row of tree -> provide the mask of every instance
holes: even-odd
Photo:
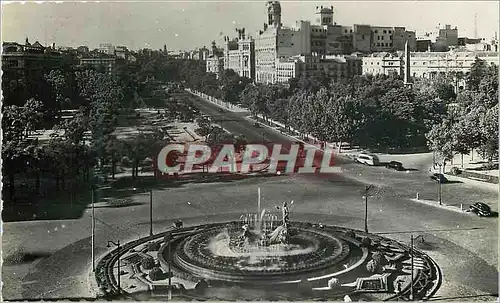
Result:
[[[333,142],[348,142],[368,148],[392,148],[429,147],[449,160],[457,153],[467,154],[473,149],[478,149],[485,158],[492,159],[497,157],[498,133],[498,66],[487,66],[485,61],[477,59],[468,74],[464,75],[465,87],[456,95],[456,75],[450,74],[432,79],[415,79],[415,83],[410,87],[406,86],[399,76],[358,76],[343,82],[331,82],[324,74],[294,78],[286,84],[254,84],[236,74],[231,70],[224,71],[218,80],[214,74],[200,72],[198,76],[193,74],[184,79],[189,86],[197,90],[235,104],[241,104],[249,109],[254,115],[259,114],[266,119],[271,118],[324,141]]]
[[[498,127],[498,66],[489,66],[483,61],[476,61],[466,82],[466,89],[459,94],[456,100],[446,113],[442,120],[434,124],[427,135],[429,146],[434,150],[438,152],[442,161],[446,161],[452,159],[457,154],[469,154],[472,150],[477,149],[482,157],[486,159],[490,162],[494,159],[498,158],[498,140],[499,136]]]

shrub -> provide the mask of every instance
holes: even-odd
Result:
[[[122,158],[120,162],[120,164],[127,167],[130,166],[132,161],[131,161],[129,157],[125,156],[123,157]]]
[[[379,271],[380,265],[376,261],[372,259],[367,263],[366,268],[370,273],[377,273]]]
[[[387,265],[388,261],[384,254],[382,252],[378,251],[372,255],[372,259],[378,264],[381,266]]]
[[[331,289],[336,287],[340,285],[340,283],[338,279],[337,278],[333,278],[328,281],[328,287]]]
[[[149,244],[148,242],[147,249],[149,251],[158,251],[160,249],[161,245],[159,242],[150,242]]]
[[[354,239],[356,236],[357,235],[353,232],[355,231],[349,230],[345,233],[346,236]]]
[[[368,237],[364,237],[362,240],[362,245],[366,247],[370,247],[372,243],[372,240]]]
[[[452,167],[451,172],[453,175],[459,175],[461,172],[461,170],[457,167]]]
[[[113,207],[120,207],[127,206],[133,203],[133,199],[129,197],[125,198],[123,198],[113,199],[109,201],[108,202],[109,205]]]
[[[19,264],[24,262],[26,258],[26,252],[24,248],[22,247],[18,247],[15,251],[5,257],[4,258],[4,263],[7,264]]]
[[[143,269],[148,270],[152,269],[155,265],[154,258],[150,256],[143,258],[141,262],[141,265]]]
[[[151,281],[156,281],[164,279],[164,274],[161,268],[157,266],[150,270],[149,277]]]

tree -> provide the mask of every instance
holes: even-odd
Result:
[[[475,62],[472,64],[471,69],[469,73],[466,78],[466,89],[473,91],[478,91],[481,80],[487,72],[487,65],[486,61],[482,60],[477,57],[476,56]]]
[[[164,138],[164,134],[162,130],[157,128],[154,128],[147,131],[140,132],[138,135],[131,139],[124,141],[125,152],[132,161],[132,177],[134,178],[138,176],[139,170],[139,164],[147,157],[156,158],[160,150],[168,141]]]
[[[212,126],[210,121],[208,117],[201,115],[203,116],[198,117],[196,120],[198,127],[198,128],[194,131],[201,136],[205,137],[205,141],[207,140],[207,136],[212,132]]]
[[[105,139],[105,145],[104,150],[106,162],[111,164],[112,179],[116,179],[115,178],[116,167],[118,162],[124,154],[125,150],[125,145],[123,141],[118,139],[117,137],[112,135],[108,135]]]
[[[498,123],[499,116],[498,115],[498,103],[497,105],[489,109],[481,118],[479,123],[481,128],[480,129],[483,139],[479,148],[480,153],[482,157],[487,159],[491,163],[494,158],[498,158],[498,150],[499,144],[498,140],[499,136]]]

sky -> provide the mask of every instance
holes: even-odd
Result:
[[[158,1],[154,2],[78,1],[66,1],[35,3],[31,1],[8,3],[2,0],[1,11],[1,27],[2,41],[10,41],[23,42],[27,36],[32,44],[37,40],[44,45],[73,46],[87,45],[91,48],[97,48],[100,43],[111,43],[115,45],[124,45],[132,49],[147,48],[160,49],[166,43],[168,50],[187,50],[209,45],[214,39],[219,45],[223,40],[223,36],[236,37],[235,28],[246,28],[246,32],[252,36],[263,27],[267,17],[266,1]],[[297,20],[309,20],[315,23],[315,8],[322,5],[334,7],[334,20],[341,25],[366,24],[384,26],[404,26],[410,30],[415,30],[418,35],[448,24],[458,27],[460,37],[465,36],[474,37],[475,14],[477,14],[477,36],[490,40],[499,29],[499,1],[366,1],[281,1],[282,13],[282,23],[286,26],[294,25]]]

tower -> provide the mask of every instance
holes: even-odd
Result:
[[[269,26],[280,27],[281,25],[281,7],[279,1],[269,1],[267,2],[268,16],[268,24]]]
[[[317,22],[321,25],[332,25],[333,23],[333,14],[334,14],[333,10],[333,6],[327,7],[319,6],[321,7],[316,6],[316,13],[317,19],[316,17]]]

